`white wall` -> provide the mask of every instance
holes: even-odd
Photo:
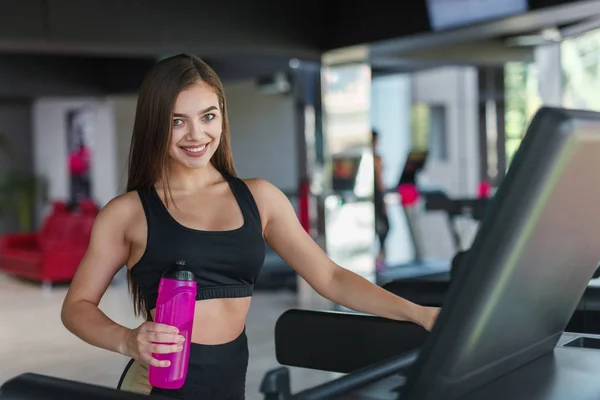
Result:
[[[117,177],[115,133],[113,110],[110,103],[104,99],[98,98],[40,98],[33,104],[33,136],[34,168],[37,174],[45,176],[49,184],[49,200],[69,200],[69,177],[67,161],[67,138],[66,113],[70,108],[88,107],[93,115],[93,133],[91,178],[92,184],[92,195],[94,199],[100,206],[104,206],[117,192]],[[38,224],[45,215],[48,209],[42,209],[38,214]]]
[[[103,101],[97,105],[96,126],[94,133],[94,137],[92,167],[92,195],[95,201],[102,207],[118,194],[119,189],[118,178],[118,166],[116,148],[117,150],[116,139],[114,110],[110,101]]]
[[[428,160],[423,176],[428,184],[440,187],[447,191],[450,196],[457,196],[474,195],[477,191],[479,175],[478,122],[478,79],[476,69],[471,67],[446,67],[419,72],[412,75],[412,97],[414,102],[423,102],[442,105],[446,106],[446,118],[448,153],[447,161],[433,160]]]
[[[295,127],[294,102],[292,96],[272,95],[264,95],[257,90],[253,81],[225,84],[225,91],[227,102],[230,124],[232,149],[238,174],[242,177],[254,177],[266,179],[284,191],[297,191],[298,179],[298,160]]]
[[[133,131],[137,101],[137,95],[125,95],[123,96],[110,96],[109,101],[113,110],[115,133],[116,157],[116,164],[118,192],[122,193],[126,190],[127,172],[127,165],[128,161],[130,144]]]
[[[478,78],[476,69],[471,67],[445,67],[420,72],[412,74],[412,98],[414,102],[425,102],[431,104],[444,105],[446,109],[446,126],[447,160],[429,159],[421,177],[421,184],[442,189],[451,197],[476,196],[479,180],[479,165]],[[436,215],[432,213],[423,214],[421,224],[424,247],[424,252],[432,257],[449,258],[455,253],[445,215],[440,212]],[[468,246],[477,225],[471,221],[464,221],[460,228]]]

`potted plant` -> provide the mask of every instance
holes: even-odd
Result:
[[[34,211],[35,207],[38,203],[47,201],[47,184],[46,179],[12,169],[5,173],[0,173],[0,215],[12,212],[16,212],[21,232],[31,232],[34,228]],[[8,140],[2,135],[0,135],[0,157],[13,158]]]

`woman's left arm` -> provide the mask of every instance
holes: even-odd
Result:
[[[299,222],[295,211],[286,196],[277,188],[265,180],[255,179],[247,182],[255,198],[260,211],[265,239],[269,246],[323,297],[350,309],[391,319],[411,321],[431,330],[439,311],[437,308],[423,307],[393,294],[350,271],[335,264],[304,230]]]

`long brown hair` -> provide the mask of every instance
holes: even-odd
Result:
[[[139,91],[133,132],[129,154],[127,191],[144,190],[151,188],[160,180],[165,188],[165,201],[171,195],[168,179],[168,154],[172,128],[173,110],[177,97],[181,91],[199,82],[205,83],[213,88],[219,99],[222,117],[222,133],[219,145],[211,159],[212,165],[221,173],[236,176],[230,145],[229,126],[223,86],[215,71],[199,58],[192,55],[180,54],[163,60],[154,65],[146,75]],[[148,320],[152,317],[146,307],[140,288],[132,277],[129,270],[128,279],[130,291],[133,297],[135,315],[144,315]]]

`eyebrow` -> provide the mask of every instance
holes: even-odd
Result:
[[[198,115],[207,113],[208,112],[214,110],[218,110],[218,109],[215,105],[208,107],[205,109],[198,112]],[[177,113],[174,113],[173,116],[176,117],[184,117],[182,118],[189,117],[185,114]]]

